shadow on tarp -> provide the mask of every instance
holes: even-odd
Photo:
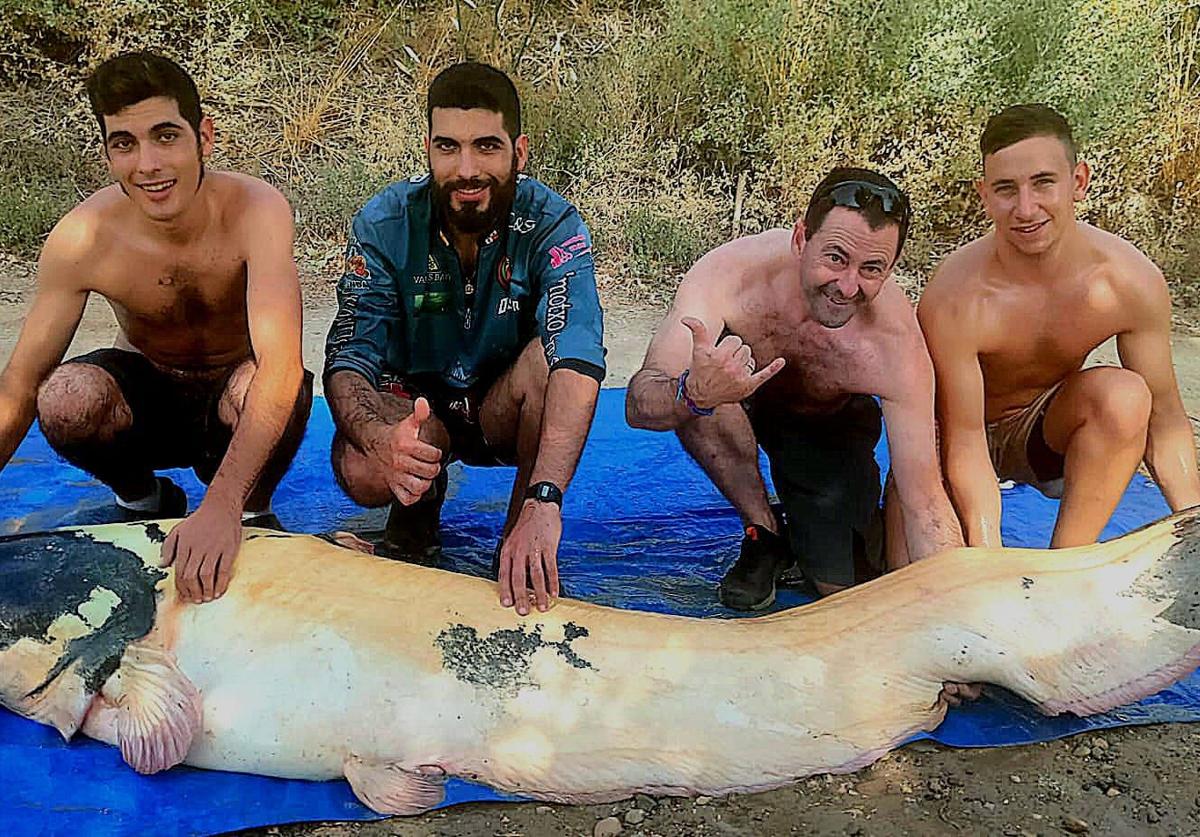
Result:
[[[565,588],[576,597],[612,606],[713,618],[740,618],[716,602],[717,583],[738,552],[740,533],[737,517],[670,434],[631,430],[623,420],[624,390],[604,390],[581,466],[566,498],[560,565]],[[158,776],[141,777],[124,765],[117,750],[80,736],[68,746],[53,730],[0,710],[0,832],[12,836],[56,833],[190,835],[296,821],[373,819],[375,815],[356,801],[346,782],[292,781],[179,767]],[[955,746],[997,746],[1049,740],[1089,729],[1156,722],[1200,720],[1200,676],[1192,678],[1140,703],[1092,718],[1045,718],[1020,699],[999,689],[972,705],[952,711],[930,738]],[[110,513],[111,494],[102,486],[58,459],[35,428],[0,477],[0,534],[100,522]],[[384,511],[365,511],[347,500],[333,481],[328,455],[333,431],[326,402],[318,398],[298,459],[276,494],[275,511],[292,531],[317,532],[339,527],[368,532],[382,530]],[[514,470],[453,467],[443,522],[449,569],[483,576],[497,541]],[[1046,547],[1058,505],[1027,486],[1004,491],[1003,537],[1009,546]],[[1109,539],[1169,513],[1157,488],[1136,476],[1103,536]],[[445,804],[510,798],[473,784],[451,780]],[[194,509],[204,489],[189,472],[168,472],[186,489]],[[773,611],[803,604],[805,600],[793,591],[782,591]],[[882,441],[876,454],[886,472],[887,451]]]

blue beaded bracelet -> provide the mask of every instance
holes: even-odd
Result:
[[[714,412],[715,408],[703,408],[698,406],[689,396],[686,391],[685,386],[686,381],[690,373],[690,369],[685,369],[681,374],[678,380],[676,396],[676,401],[683,401],[693,415],[700,416],[711,416]]]

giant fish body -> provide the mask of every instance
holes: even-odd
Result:
[[[134,768],[149,774],[176,764],[306,779],[347,778],[360,799],[376,811],[414,815],[441,802],[445,777],[458,776],[531,798],[576,803],[616,800],[637,793],[715,795],[772,788],[814,773],[856,771],[917,732],[938,726],[947,708],[938,696],[945,681],[993,683],[1015,692],[1049,713],[1095,714],[1153,693],[1191,672],[1200,661],[1200,510],[1189,511],[1102,545],[1061,550],[966,549],[952,550],[802,608],[751,619],[707,620],[614,609],[563,599],[547,612],[522,616],[498,606],[493,583],[361,554],[312,537],[248,530],[227,595],[203,606],[178,601],[170,571],[156,568],[165,523],[88,527],[0,540],[0,701],[20,714],[115,744]]]

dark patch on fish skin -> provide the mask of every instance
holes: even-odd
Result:
[[[541,637],[542,625],[538,623],[530,632],[523,625],[515,629],[496,630],[482,639],[474,627],[457,624],[441,632],[434,641],[442,653],[444,668],[451,670],[460,681],[490,688],[508,695],[514,695],[521,687],[534,685],[528,674],[533,653],[542,648],[553,648],[571,666],[578,669],[594,669],[590,662],[578,655],[570,646],[571,641],[589,635],[587,629],[568,622],[564,626],[564,641],[548,642]]]
[[[269,534],[263,533],[255,533],[247,536],[246,541],[262,538],[289,538],[294,537],[294,535],[283,533],[273,533]]]
[[[49,643],[48,630],[57,619],[67,613],[78,615],[78,608],[90,599],[94,590],[103,586],[119,599],[101,626],[88,634],[68,641],[61,657],[44,681],[26,696],[31,698],[46,688],[57,677],[74,664],[88,691],[96,693],[118,665],[126,645],[146,635],[153,627],[156,609],[155,586],[167,575],[163,570],[145,565],[140,556],[128,549],[95,539],[89,534],[66,531],[0,538],[0,652],[26,637]]]
[[[166,539],[167,535],[162,529],[160,525],[156,522],[148,522],[144,527],[147,538],[154,543],[164,543]]]
[[[1131,592],[1157,600],[1172,599],[1172,604],[1160,615],[1174,624],[1188,629],[1200,629],[1200,508],[1193,508],[1174,516],[1174,535],[1180,540],[1167,549],[1161,558],[1149,569],[1140,574],[1132,586]]]
[[[1021,585],[1023,589],[1030,589],[1034,584],[1034,579],[1027,577],[1022,577],[1021,581]]]

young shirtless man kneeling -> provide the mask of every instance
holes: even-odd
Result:
[[[1170,299],[1161,271],[1134,246],[1117,236],[1076,220],[1074,205],[1086,195],[1091,171],[1078,159],[1070,127],[1063,117],[1044,105],[1018,105],[991,117],[981,137],[983,175],[976,185],[995,230],[952,253],[939,268],[920,301],[919,317],[936,369],[942,458],[953,499],[970,545],[999,546],[1001,500],[996,477],[1030,483],[1049,496],[1062,498],[1051,547],[1090,544],[1097,539],[1139,464],[1144,460],[1174,511],[1200,503],[1200,483],[1191,428],[1175,381],[1170,344]],[[1122,366],[1081,367],[1091,351],[1114,335]]]
[[[60,220],[44,244],[38,267],[36,296],[10,360],[0,377],[0,465],[7,463],[36,416],[53,449],[113,489],[119,518],[128,520],[184,516],[188,506],[183,490],[154,469],[191,466],[209,488],[197,511],[173,528],[163,544],[164,564],[174,563],[177,588],[184,601],[207,601],[221,595],[228,585],[245,514],[263,526],[272,494],[300,443],[311,402],[311,378],[303,370],[300,345],[301,300],[292,250],[292,215],[285,197],[264,181],[240,174],[206,171],[204,161],[213,148],[213,122],[202,115],[196,86],[181,67],[158,55],[132,52],[104,62],[87,81],[89,99],[101,129],[106,161],[115,183],[96,192]],[[62,362],[92,291],[106,297],[121,327],[115,346]]]

